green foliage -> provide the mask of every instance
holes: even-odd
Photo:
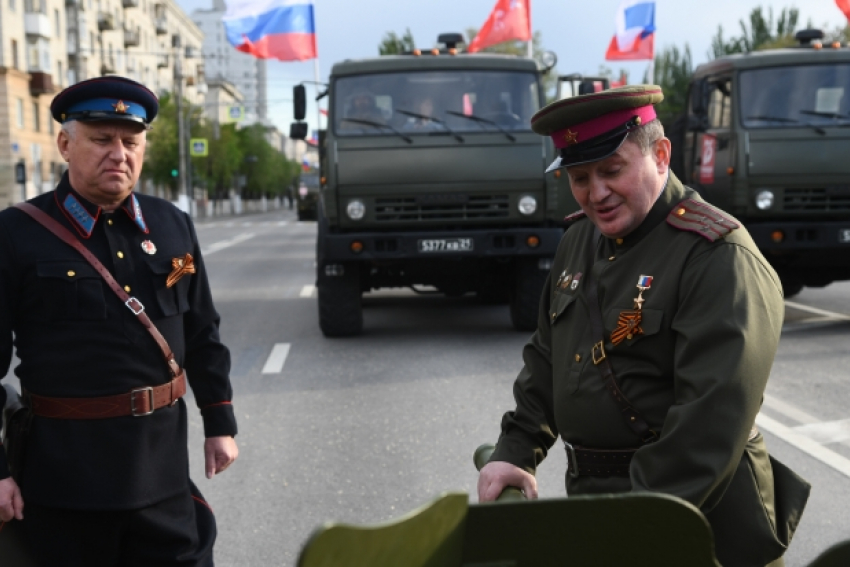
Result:
[[[722,26],[718,26],[717,32],[713,38],[708,56],[712,59],[731,54],[752,52],[757,50],[791,46],[795,44],[794,36],[799,18],[799,11],[795,8],[783,8],[779,14],[779,18],[774,22],[773,8],[769,8],[767,18],[765,18],[762,7],[756,7],[751,12],[749,18],[749,28],[743,19],[739,21],[741,36],[724,39]]]
[[[169,187],[175,197],[177,189],[177,178],[172,177],[171,171],[178,168],[178,149],[177,112],[174,98],[170,93],[166,93],[158,99],[160,106],[158,116],[153,124],[153,128],[147,133],[147,144],[145,160],[142,173],[145,179],[152,180],[156,185]]]
[[[685,112],[687,105],[687,98],[688,86],[693,70],[692,55],[688,44],[682,51],[676,46],[664,48],[655,58],[652,82],[662,87],[664,94],[664,100],[656,106],[656,111],[661,122],[666,128],[670,128],[675,120]]]
[[[292,178],[295,164],[288,162],[284,156],[270,145],[265,137],[267,129],[263,125],[256,124],[238,131],[238,136],[244,157],[242,170],[246,178],[244,194],[255,197],[284,194]]]
[[[393,32],[388,32],[379,45],[379,55],[397,55],[415,50],[415,41],[409,28],[407,28],[404,35],[400,36]]]

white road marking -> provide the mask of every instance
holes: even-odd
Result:
[[[281,373],[290,349],[290,343],[277,343],[274,346],[262,370],[261,374],[277,374]]]
[[[278,226],[286,226],[288,225],[288,221],[287,221],[283,220],[285,221],[279,221],[275,224]]]
[[[306,285],[301,288],[300,297],[303,298],[309,298],[313,297],[313,294],[315,290],[315,285]]]
[[[219,251],[230,247],[248,240],[254,237],[255,233],[242,233],[228,240],[217,242],[212,244],[205,248],[202,252],[204,256],[208,256]]]
[[[796,432],[800,433],[820,444],[841,443],[850,440],[850,419],[808,424],[799,426],[793,428]]]
[[[764,406],[796,421],[801,424],[810,424],[819,423],[820,419],[781,400],[770,395],[765,394],[763,402]]]
[[[825,310],[795,302],[786,300],[785,304],[790,307],[832,319],[850,321],[850,316]]]
[[[837,453],[823,446],[806,436],[761,413],[756,417],[756,424],[762,429],[776,436],[846,476],[850,478],[850,461]]]

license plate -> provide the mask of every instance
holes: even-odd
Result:
[[[839,229],[839,242],[842,243],[850,243],[850,228],[845,228],[847,229]]]
[[[452,238],[448,239],[420,239],[418,242],[418,249],[420,253],[447,252],[465,252],[473,250],[473,239],[469,238]]]

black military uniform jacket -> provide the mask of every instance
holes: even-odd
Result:
[[[513,386],[517,409],[504,415],[500,440],[491,460],[507,461],[532,473],[559,436],[572,444],[597,449],[623,449],[641,446],[631,461],[629,477],[593,476],[566,477],[568,494],[644,491],[671,494],[687,500],[705,512],[715,532],[717,556],[725,566],[764,566],[781,555],[800,516],[784,526],[774,502],[774,468],[761,435],[751,436],[780,337],[784,308],[779,280],[744,228],[733,229],[735,220],[709,206],[671,174],[666,187],[642,224],[623,239],[600,238],[588,218],[576,221],[563,237],[541,300],[539,327],[523,351],[525,365]],[[593,362],[586,289],[591,270],[595,273],[607,354],[622,392],[660,437],[645,446],[626,423]],[[641,328],[614,347],[611,338],[623,311],[633,310],[640,276],[652,276],[651,287],[644,291]],[[803,503],[808,489],[800,489]]]
[[[15,370],[24,389],[34,394],[55,397],[95,397],[125,393],[136,388],[167,383],[171,377],[161,351],[149,333],[80,254],[20,210],[12,208],[0,212],[0,367],[5,374],[10,364],[13,342],[21,363]],[[229,377],[230,353],[219,339],[219,315],[215,311],[196,234],[188,216],[166,201],[132,193],[117,210],[108,214],[73,191],[66,174],[55,191],[41,195],[29,201],[71,230],[107,268],[130,295],[138,298],[173,350],[178,363],[186,369],[187,378],[202,413],[206,437],[237,434]],[[74,509],[132,509],[152,504],[183,491],[188,487],[187,408],[182,398],[176,405],[160,409],[148,416],[85,420],[34,418],[21,489],[25,502]],[[187,252],[193,256],[197,273],[184,275],[172,288],[165,287],[173,258],[182,258]],[[0,451],[0,479],[9,476],[4,453]]]

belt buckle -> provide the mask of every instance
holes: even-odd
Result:
[[[594,365],[597,365],[601,362],[606,359],[607,356],[604,347],[603,341],[600,341],[592,346],[592,357]],[[601,353],[597,357],[597,349]]]
[[[135,297],[129,297],[125,302],[125,306],[132,311],[134,315],[138,316],[145,311],[144,305]]]
[[[130,391],[131,405],[131,415],[135,417],[139,417],[151,415],[154,411],[154,400],[153,387],[147,386],[149,387],[138,388]],[[150,410],[146,412],[142,413],[136,413],[135,394],[139,392],[147,392],[150,402]]]
[[[573,478],[578,478],[579,475],[578,466],[576,455],[574,447],[570,443],[563,439],[567,456],[568,465],[567,470],[568,475]]]

